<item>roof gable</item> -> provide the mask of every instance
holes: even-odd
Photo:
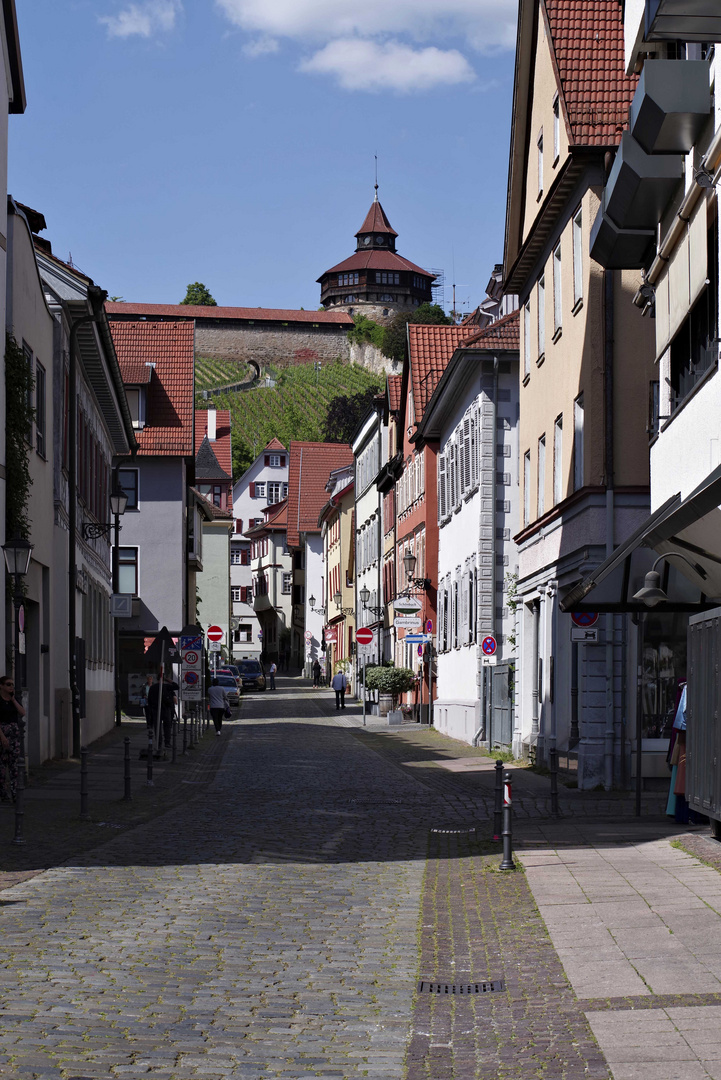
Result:
[[[376,197],[369,210],[360,229],[355,234],[357,237],[369,233],[376,233],[390,235],[397,238],[398,233],[393,229],[376,195]]]
[[[420,423],[425,408],[437,383],[456,349],[464,338],[469,337],[469,328],[464,326],[408,323],[409,362],[414,411],[414,415],[407,417],[405,422],[407,426]]]
[[[209,444],[220,467],[228,477],[232,477],[231,415],[229,410],[216,410],[216,439]],[[196,409],[195,418],[195,446],[196,458],[208,430],[207,415],[210,410],[202,410]]]
[[[230,476],[221,466],[207,435],[205,435],[197,452],[195,462],[195,469],[196,481],[211,480],[230,480]]]
[[[506,351],[520,351],[520,315],[518,309],[465,338],[461,343],[461,348],[494,349]]]
[[[351,446],[343,443],[320,443],[291,441],[289,462],[288,495],[288,547],[299,547],[301,532],[319,533],[318,517],[327,501],[326,485],[331,472],[352,463],[353,457]]]

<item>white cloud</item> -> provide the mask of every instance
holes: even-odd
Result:
[[[404,92],[426,90],[442,85],[453,85],[474,80],[475,75],[468,61],[456,50],[443,51],[435,47],[416,49],[394,41],[381,43],[355,38],[332,41],[300,65],[300,71],[334,75],[341,87],[348,90],[378,91],[388,89]]]
[[[461,37],[481,52],[513,47],[515,43],[517,0],[388,0],[249,0],[216,0],[216,4],[233,24],[246,31],[278,37],[315,40],[327,42],[352,36],[369,37],[404,34],[418,42],[437,42],[441,38]]]
[[[270,37],[265,36],[260,38],[250,41],[243,46],[243,53],[249,57],[255,58],[275,53],[279,50],[279,44],[277,40]]]
[[[125,38],[135,36],[149,38],[157,33],[168,32],[174,28],[176,19],[182,8],[181,0],[144,0],[144,2],[130,4],[116,15],[99,17],[99,22],[106,26],[109,37]]]

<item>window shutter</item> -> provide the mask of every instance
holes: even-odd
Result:
[[[264,455],[264,464],[267,468],[270,464],[270,456],[268,455]]]
[[[468,614],[469,602],[468,591],[466,586],[466,582],[463,578],[461,582],[462,600],[462,623],[460,637],[460,643],[462,644],[466,642],[466,627],[468,623]]]
[[[286,461],[285,455],[281,455],[280,460],[281,467],[285,467]]]
[[[446,457],[444,452],[438,456],[438,478],[437,482],[438,494],[438,520],[439,524],[445,519],[447,511],[446,510]]]
[[[238,533],[242,533],[243,529],[242,528],[242,519],[237,518],[235,522],[235,532]]]
[[[256,486],[254,482],[249,483],[249,493],[251,498],[255,498],[256,496]]]

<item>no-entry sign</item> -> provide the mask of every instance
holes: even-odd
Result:
[[[210,641],[217,642],[221,641],[224,635],[221,627],[216,625],[211,625],[207,631],[207,636]]]
[[[371,629],[367,628],[359,628],[356,632],[356,641],[361,645],[370,645],[373,640],[373,633]]]

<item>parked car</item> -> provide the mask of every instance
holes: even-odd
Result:
[[[259,660],[251,659],[241,660],[238,665],[241,677],[243,690],[257,689],[262,691],[266,691],[266,678],[263,664]]]
[[[240,692],[234,676],[230,673],[226,674],[218,673],[215,677],[217,678],[218,684],[226,690],[228,695],[229,703],[236,706],[240,704]]]
[[[225,666],[217,670],[217,674],[231,675],[234,678],[238,687],[241,688],[242,682],[238,668],[234,665],[225,665]]]

